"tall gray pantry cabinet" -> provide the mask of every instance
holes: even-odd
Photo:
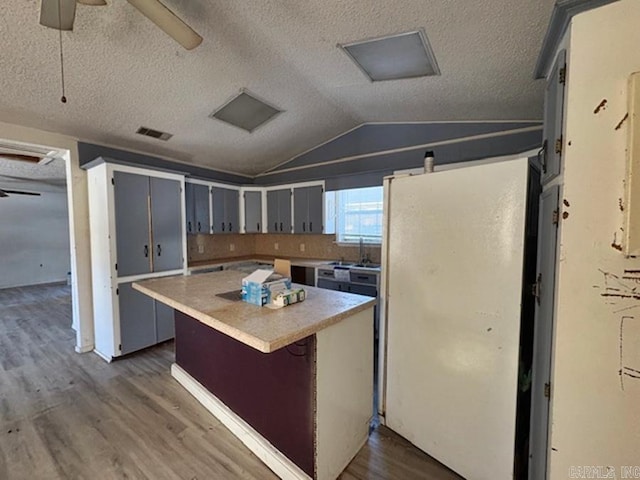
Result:
[[[186,233],[184,191],[184,176],[119,165],[98,158],[88,170],[95,336],[95,352],[108,361],[114,358],[169,339],[173,337],[173,311],[132,289],[131,282],[148,278],[185,273]]]

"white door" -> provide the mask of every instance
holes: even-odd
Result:
[[[391,180],[387,209],[386,274],[387,373],[386,384],[386,425],[468,480],[510,479],[513,475],[525,219],[528,161],[523,159]]]

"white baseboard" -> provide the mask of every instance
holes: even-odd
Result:
[[[275,473],[283,480],[312,480],[309,476],[280,452],[275,447],[228,407],[179,366],[174,363],[171,368],[171,373],[174,378],[241,441],[246,446],[257,456]]]
[[[75,348],[75,352],[78,353],[87,353],[92,351],[93,349],[94,351],[94,345],[92,344],[90,345],[80,346],[76,345]]]
[[[94,353],[104,360],[109,363],[111,363],[113,359],[109,356],[103,354],[96,349],[94,347],[93,351]]]

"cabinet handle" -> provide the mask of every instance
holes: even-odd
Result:
[[[257,231],[260,232],[260,225],[261,224],[257,223]]]
[[[157,253],[158,257],[161,256],[161,246],[159,243],[157,246]]]
[[[201,230],[201,224],[198,220],[197,225],[198,225],[197,229],[199,233]]]
[[[283,222],[280,222],[280,230],[282,233],[283,229]],[[277,226],[276,229],[277,231]]]
[[[312,226],[312,222],[309,222],[309,231],[311,232],[313,231]]]
[[[231,232],[232,230],[232,224],[233,223],[229,222],[229,226],[228,231]]]
[[[278,229],[277,222],[274,222],[274,229],[277,233]]]
[[[302,224],[303,228],[303,232],[307,231],[306,230],[306,222],[303,222]]]
[[[149,249],[148,245],[144,245],[144,255],[147,259],[149,255]]]
[[[190,222],[189,220],[188,225],[188,232],[191,232],[192,230],[191,220]]]
[[[225,224],[226,223],[222,222],[222,230],[224,233],[225,229]]]

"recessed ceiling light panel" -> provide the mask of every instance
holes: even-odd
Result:
[[[245,90],[243,91],[211,114],[209,118],[214,118],[243,129],[251,133],[256,129],[283,111],[259,99]]]
[[[440,75],[440,71],[427,37],[423,30],[410,32],[347,44],[339,45],[368,77],[371,81],[380,81]]]

